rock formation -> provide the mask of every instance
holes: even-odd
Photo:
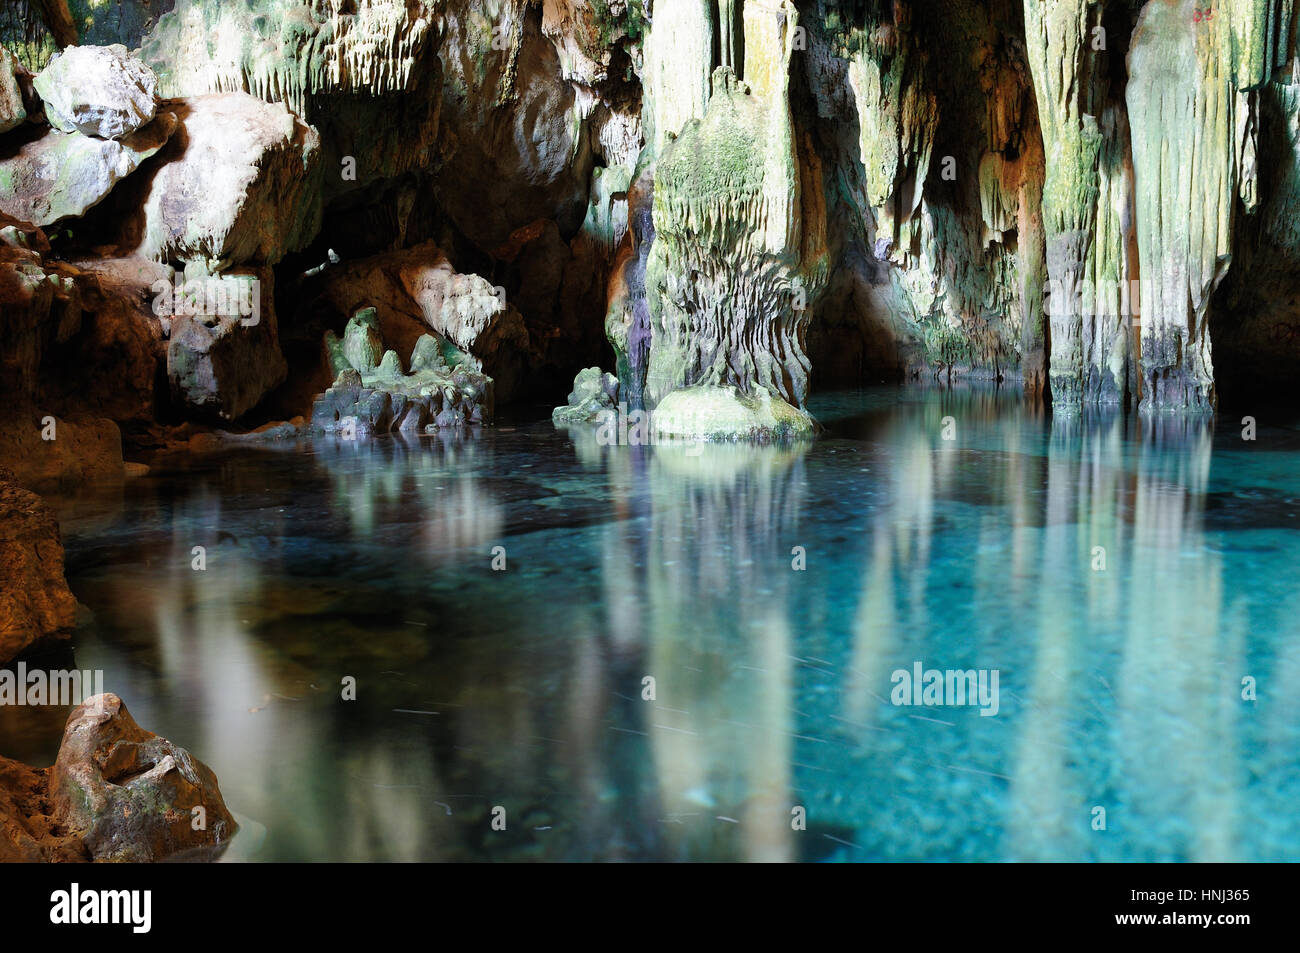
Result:
[[[501,400],[563,392],[576,370],[601,363],[616,375],[628,405],[654,411],[674,392],[721,387],[750,402],[760,392],[800,414],[811,388],[890,378],[983,378],[1006,382],[1065,411],[1095,404],[1203,412],[1220,398],[1213,344],[1218,338],[1231,387],[1280,386],[1300,359],[1291,305],[1297,179],[1295,13],[1289,0],[1206,7],[1189,0],[896,0],[658,0],[507,0],[487,5],[471,0],[255,0],[241,5],[182,0],[87,12],[83,23],[37,10],[0,61],[0,209],[17,220],[57,230],[55,244],[94,276],[123,274],[117,261],[151,261],[183,272],[185,282],[255,274],[264,287],[262,330],[203,339],[220,321],[159,323],[98,295],[105,281],[73,277],[85,313],[150,346],[132,352],[167,369],[170,393],[148,396],[165,414],[235,424],[262,407],[306,412],[299,392],[316,369],[296,366],[322,334],[365,307],[421,322],[482,362]],[[239,380],[203,362],[224,347],[238,351]],[[500,308],[462,308],[492,289]],[[397,350],[407,354],[419,333],[407,322]]]
[[[157,107],[157,77],[141,61],[128,55],[124,45],[105,47],[71,47],[54,56],[35,81],[34,88],[43,101],[46,118],[52,127],[63,133],[79,132],[84,135],[107,139],[120,139],[133,133],[152,119]]]
[[[89,697],[69,717],[56,762],[50,769],[36,770],[0,756],[0,861],[84,861],[131,862],[216,860],[239,829],[223,802],[214,773],[186,750],[139,727],[116,695],[104,694]]]
[[[146,126],[119,139],[102,138],[58,132],[49,128],[33,130],[34,135],[25,142],[15,142],[16,153],[0,160],[0,211],[17,219],[45,227],[81,217],[105,199],[117,183],[135,171],[143,162],[161,149],[175,130],[178,121],[172,113],[164,113]]]
[[[426,334],[417,339],[410,356],[407,374],[396,351],[386,348],[376,312],[372,307],[356,313],[347,325],[342,339],[327,331],[324,344],[326,362],[335,376],[333,385],[315,401],[311,421],[316,428],[351,439],[397,431],[407,433],[433,433],[439,429],[491,423],[494,403],[493,382],[479,370],[475,361],[442,336]]]
[[[457,273],[445,253],[430,241],[406,249],[372,256],[350,263],[327,267],[303,284],[304,309],[319,314],[354,315],[365,308],[375,310],[384,335],[400,353],[410,353],[419,338],[431,331],[443,342],[462,352],[457,359],[492,377],[497,401],[509,401],[527,372],[531,356],[528,330],[518,310],[506,298],[505,291],[477,275]]]
[[[693,441],[793,441],[817,434],[807,398],[819,388],[984,380],[1050,403],[1062,428],[1097,409],[1197,415],[1263,393],[1291,397],[1300,363],[1300,8],[1291,0],[740,0],[137,0],[112,3],[5,3],[0,18],[0,523],[0,661],[71,633],[77,604],[64,579],[59,526],[36,492],[120,486],[136,453],[393,435],[418,448],[492,422],[499,402],[551,407],[557,427],[600,427],[626,411],[651,415],[650,433]],[[0,760],[0,859],[153,859],[220,847],[233,830],[210,773],[183,751],[140,730],[115,700],[105,716],[78,711],[51,776]],[[210,806],[208,837],[185,834],[186,814]],[[656,465],[696,469],[695,458],[675,451]],[[780,447],[767,460],[796,460],[801,448]]]
[[[18,486],[13,473],[0,466],[0,664],[5,664],[31,648],[51,639],[68,638],[75,622],[76,601],[64,580],[63,549],[58,524],[48,506],[35,494]]]
[[[95,861],[147,862],[171,859],[216,859],[239,828],[224,804],[213,771],[181,747],[139,727],[117,695],[107,694],[90,697],[70,715],[56,761],[49,774],[49,793],[54,821],[62,829],[79,836]]]
[[[597,367],[582,369],[575,378],[574,385],[565,405],[554,409],[552,419],[557,426],[566,426],[599,423],[618,413],[619,381],[615,375],[602,371]]]

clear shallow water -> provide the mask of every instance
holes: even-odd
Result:
[[[1257,442],[1242,442],[1239,423],[1050,418],[1009,397],[891,391],[820,396],[811,407],[831,433],[808,448],[606,448],[543,423],[492,429],[460,442],[431,438],[249,450],[157,467],[116,498],[62,502],[70,585],[97,620],[76,639],[76,664],[101,669],[142,725],[186,746],[215,769],[227,802],[244,824],[232,860],[649,859],[957,860],[1297,860],[1300,850],[1300,431],[1294,421],[1262,421]],[[890,674],[919,662],[937,669],[998,669],[999,714],[981,718],[978,707],[895,707]],[[40,763],[52,762],[66,710],[0,710],[0,751]],[[1258,702],[1242,701],[1242,677],[1257,679]],[[357,701],[340,700],[343,677],[357,678]],[[207,571],[190,569],[195,545],[207,547]],[[506,547],[507,571],[491,570],[493,546]],[[806,809],[807,831],[791,830],[791,807]],[[507,830],[492,831],[490,811],[505,807]],[[956,440],[940,439],[944,416],[954,417]],[[642,700],[643,677],[655,677],[656,700]],[[1096,806],[1105,807],[1107,830],[1091,829]],[[807,570],[792,569],[794,546],[804,547]],[[1093,571],[1096,545],[1105,548],[1106,571]]]

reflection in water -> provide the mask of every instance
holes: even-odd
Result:
[[[624,859],[1279,860],[1297,855],[1300,709],[1287,687],[1300,680],[1300,623],[1288,609],[1300,575],[1300,433],[1263,429],[1255,445],[1200,421],[1052,417],[995,394],[885,392],[821,398],[830,436],[808,447],[599,447],[590,432],[557,433],[547,424],[495,428],[461,438],[340,442],[190,461],[130,484],[124,499],[79,502],[64,514],[71,585],[97,619],[76,641],[77,664],[101,669],[141,722],[211,763],[243,825],[232,859]],[[1000,671],[999,714],[982,718],[977,707],[903,707],[890,704],[891,673],[914,666]],[[64,713],[0,712],[0,750],[52,757]],[[1241,699],[1245,676],[1259,684],[1257,703]],[[356,701],[340,697],[347,677],[357,679]],[[506,570],[491,568],[495,546],[505,547]],[[194,570],[194,546],[206,547],[206,569]],[[505,808],[506,830],[491,828],[496,807]]]

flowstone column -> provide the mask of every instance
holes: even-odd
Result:
[[[744,81],[725,65],[713,70],[709,103],[702,119],[687,123],[659,156],[652,203],[655,239],[645,273],[652,332],[645,398],[659,432],[705,438],[770,438],[811,434],[815,425],[803,408],[810,368],[802,345],[809,308],[825,284],[827,268],[820,172],[811,159],[801,166],[788,99],[789,69],[799,17],[792,3],[771,4],[749,0],[744,9]],[[806,208],[804,196],[818,196]]]
[[[1127,97],[1133,144],[1137,235],[1141,272],[1143,410],[1212,411],[1216,398],[1207,312],[1211,296],[1231,266],[1232,230],[1239,211],[1251,211],[1257,203],[1255,157],[1257,126],[1256,90],[1268,81],[1284,55],[1292,5],[1282,0],[1225,0],[1210,7],[1194,0],[1147,4],[1142,10],[1130,49]]]

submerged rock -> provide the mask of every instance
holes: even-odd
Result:
[[[225,850],[238,827],[224,803],[213,771],[177,744],[138,727],[119,697],[110,693],[88,698],[69,716],[59,754],[49,776],[49,797],[54,820],[63,830],[80,837],[95,861],[149,862],[172,859],[215,859]]]
[[[120,45],[106,47],[72,46],[55,55],[35,80],[35,88],[45,105],[46,117],[54,128],[66,133],[76,133],[108,139],[119,139],[131,134],[153,119],[157,105],[157,79],[152,70]]]

